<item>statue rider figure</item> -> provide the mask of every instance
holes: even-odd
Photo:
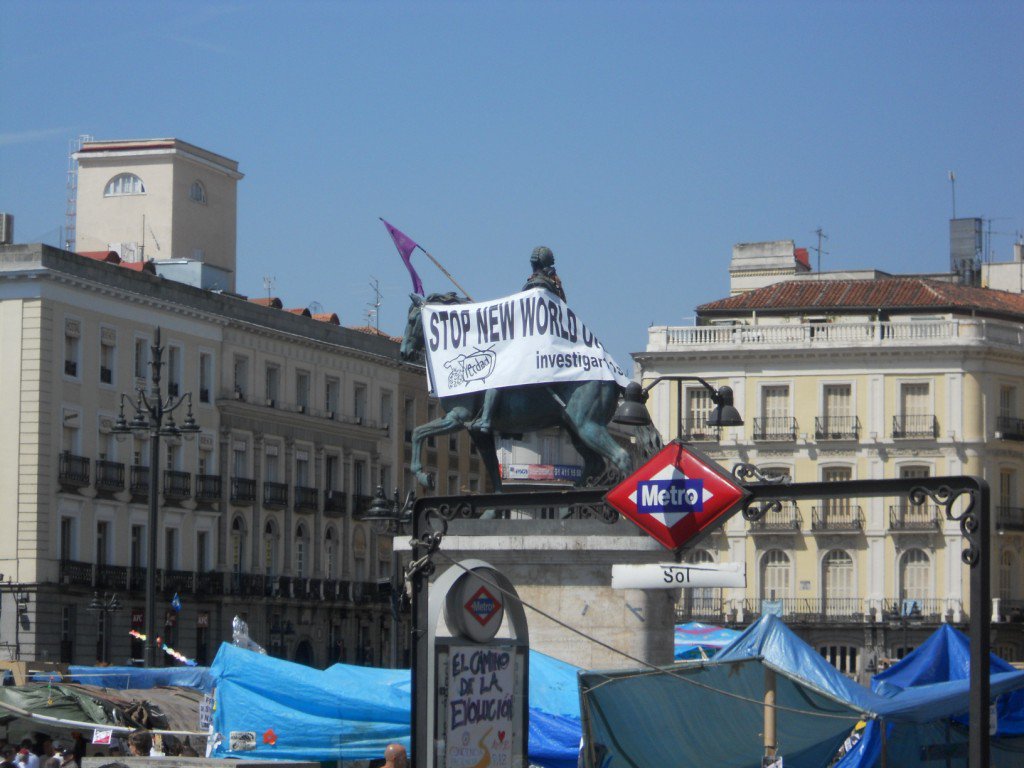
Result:
[[[549,290],[564,301],[566,300],[561,280],[557,274],[554,264],[555,260],[553,253],[549,247],[539,246],[533,250],[530,259],[532,271],[522,290],[527,290],[540,287]],[[500,389],[495,387],[485,390],[480,416],[471,426],[472,429],[487,433],[492,432],[491,422],[493,414],[498,405]]]

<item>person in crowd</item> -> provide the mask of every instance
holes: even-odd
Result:
[[[128,738],[129,752],[129,756],[142,756],[149,757],[152,750],[153,740],[152,734],[147,730],[139,729],[130,733]]]
[[[16,750],[15,747],[9,744],[5,744],[0,750],[0,768],[17,768],[15,761]]]
[[[43,753],[42,768],[60,768],[62,761],[62,753],[63,749],[61,743],[56,741],[47,742],[47,751]]]
[[[21,742],[21,746],[16,757],[16,761],[21,768],[40,768],[40,763],[39,758],[32,750],[33,744],[31,739],[26,738]]]
[[[82,759],[85,757],[87,749],[87,743],[81,732],[75,731],[72,734],[72,750],[74,754],[75,761],[78,765],[82,765]]]
[[[408,764],[407,759],[407,753],[405,747],[398,743],[390,743],[385,750],[385,759],[384,768],[407,768]]]
[[[75,761],[73,749],[70,745],[66,745],[60,752],[61,759],[60,768],[79,768],[80,764]]]

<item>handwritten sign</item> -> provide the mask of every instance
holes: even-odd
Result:
[[[446,738],[446,768],[511,768],[513,751],[515,660],[513,649],[506,647],[457,646],[451,648],[448,667],[448,686]]]
[[[613,380],[624,386],[629,383],[624,371],[605,350],[597,338],[560,297],[544,289],[536,288],[491,301],[456,305],[427,304],[422,310],[425,343],[432,382],[438,396],[448,396],[516,385],[587,380]]]

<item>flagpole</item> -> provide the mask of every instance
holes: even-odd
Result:
[[[442,272],[463,294],[469,301],[475,301],[468,293],[454,278],[428,251],[421,246],[417,244],[417,246]]]

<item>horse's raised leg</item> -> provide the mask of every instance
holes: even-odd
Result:
[[[470,430],[470,436],[476,447],[490,479],[494,492],[500,492],[502,488],[500,468],[496,452],[496,442],[493,434],[474,430]]]
[[[466,408],[454,408],[449,412],[435,420],[419,426],[413,430],[410,470],[421,485],[431,490],[435,489],[432,476],[423,471],[421,455],[423,442],[428,438],[453,432],[465,428],[466,423],[473,417]]]
[[[610,461],[624,476],[630,473],[631,463],[628,452],[613,439],[608,431],[606,425],[614,411],[618,396],[618,391],[601,385],[605,382],[588,382],[588,385],[581,387],[574,392],[567,405],[566,416],[571,424],[571,429],[586,446]]]

